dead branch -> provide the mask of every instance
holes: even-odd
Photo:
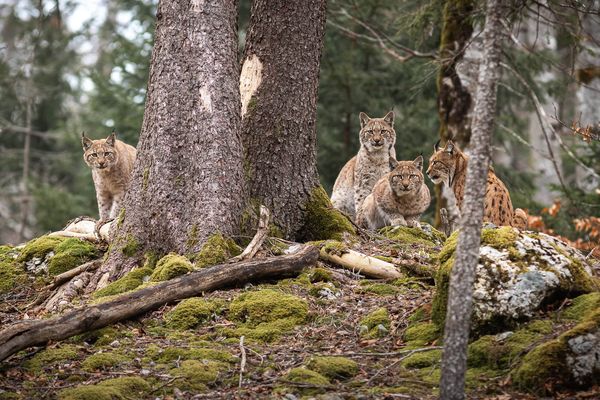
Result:
[[[260,213],[258,226],[257,231],[251,242],[248,245],[241,254],[231,259],[230,262],[236,262],[252,258],[260,248],[267,237],[268,233],[268,226],[270,218],[270,212],[266,206],[262,205],[260,207]]]
[[[392,279],[401,278],[402,274],[397,270],[394,264],[348,249],[341,252],[343,254],[337,254],[334,252],[328,252],[324,247],[320,251],[320,258],[326,261],[332,262],[354,272],[360,273],[370,277],[384,279]]]
[[[33,346],[44,345],[51,341],[59,341],[84,332],[98,329],[117,322],[129,319],[155,309],[163,305],[221,288],[277,276],[292,276],[298,274],[303,268],[316,262],[318,257],[318,250],[313,246],[300,246],[296,252],[292,254],[260,260],[244,261],[233,264],[222,264],[204,269],[149,287],[122,295],[111,301],[74,310],[55,318],[43,320],[33,320],[12,325],[0,331],[0,361],[23,349]]]
[[[70,280],[74,277],[84,272],[88,271],[92,271],[96,269],[101,265],[102,261],[101,259],[96,259],[83,264],[77,267],[63,273],[55,276],[52,283],[44,288],[44,290],[52,290],[66,282]]]
[[[245,369],[246,361],[246,353],[244,345],[244,338],[243,334],[240,338],[240,342],[239,344],[241,355],[240,369],[239,378],[239,383],[238,387],[242,388],[243,374]]]

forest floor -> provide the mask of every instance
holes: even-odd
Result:
[[[433,282],[426,278],[405,278],[387,282],[368,279],[320,261],[297,278],[263,283],[207,293],[201,299],[218,306],[202,318],[202,312],[191,311],[193,321],[188,329],[174,328],[172,304],[136,319],[40,348],[29,349],[13,356],[0,365],[0,399],[228,399],[255,399],[278,398],[292,400],[301,398],[340,399],[436,399],[440,374],[439,340],[427,335],[410,334],[410,327],[427,319],[434,290]],[[283,312],[297,309],[296,299],[307,306],[308,312],[295,320],[294,326],[272,331],[248,330],[243,345],[240,345],[240,325],[233,307],[240,295],[256,291],[269,295],[276,293],[295,296],[275,298],[275,303],[259,302],[257,306]],[[513,388],[506,371],[475,369],[467,374],[468,399],[534,399],[539,397]],[[0,326],[29,317],[24,310],[36,295],[36,290],[26,283],[0,298]],[[577,392],[554,392],[550,399],[600,399],[600,389]],[[394,256],[395,250],[383,249],[380,242],[356,243],[355,248],[372,255]],[[331,363],[327,356],[345,357],[340,365]],[[249,315],[256,311],[250,307],[241,312]],[[125,377],[142,378],[137,380],[109,379]],[[245,363],[240,381],[240,372],[244,357]]]

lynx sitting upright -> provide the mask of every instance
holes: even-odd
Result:
[[[424,177],[422,172],[423,156],[419,156],[413,161],[401,161],[389,160],[395,166],[393,170],[382,177],[375,185],[372,192],[365,200],[358,214],[357,222],[359,226],[375,230],[388,225],[419,227],[419,216],[430,206],[430,192],[424,181]]]
[[[439,141],[434,148],[435,152],[430,159],[427,174],[435,184],[445,182],[453,190],[459,211],[462,207],[466,180],[466,175],[468,158],[450,139],[443,148],[438,147]],[[513,226],[523,229],[527,228],[527,214],[521,209],[514,210],[508,190],[502,181],[495,175],[494,171],[490,168],[488,172],[484,206],[484,215],[483,220],[499,226]]]
[[[393,128],[394,114],[391,110],[384,118],[369,118],[364,112],[359,114],[361,129],[359,136],[361,145],[358,154],[346,163],[340,172],[334,185],[331,200],[334,207],[344,212],[353,218],[365,198],[370,194],[373,187],[379,178],[390,171],[391,167],[389,162],[390,158],[395,160],[395,146],[396,135]]]
[[[136,154],[136,148],[116,139],[114,132],[105,139],[91,140],[82,133],[82,144],[84,151],[84,160],[92,169],[92,175],[95,187],[100,219],[96,227],[116,217],[120,209],[120,205],[130,181]]]

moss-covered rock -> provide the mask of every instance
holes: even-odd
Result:
[[[330,356],[316,356],[310,358],[306,365],[307,368],[320,374],[330,379],[348,379],[358,374],[359,370],[358,364],[354,361],[346,357]]]
[[[168,364],[180,360],[196,360],[201,361],[205,360],[226,363],[238,363],[238,358],[234,356],[224,349],[212,347],[174,347],[172,346],[162,349],[157,346],[152,345],[147,348],[145,354],[154,361],[161,364]]]
[[[522,232],[510,227],[483,228],[479,263],[477,268],[474,291],[473,330],[497,331],[511,325],[518,321],[531,318],[538,309],[549,301],[596,290],[596,284],[591,275],[591,270],[583,255],[563,242],[553,237],[540,233]],[[436,290],[433,302],[432,320],[442,327],[445,319],[449,282],[459,233],[455,231],[450,237],[439,254],[439,268],[435,278]]]
[[[124,363],[128,361],[128,357],[116,352],[105,352],[101,353],[96,353],[89,356],[83,361],[81,365],[83,370],[90,372],[101,370],[109,369],[120,364]]]
[[[193,258],[196,267],[201,268],[212,265],[220,264],[229,259],[240,254],[242,251],[241,247],[239,246],[230,238],[224,237],[221,233],[217,233],[210,236],[203,245],[201,250]]]
[[[270,342],[277,339],[283,334],[292,330],[296,325],[304,323],[307,317],[308,307],[306,301],[296,296],[269,289],[244,293],[239,296],[231,303],[229,311],[229,318],[242,324],[232,333],[238,336],[244,335],[256,340]]]
[[[77,346],[71,345],[63,345],[59,347],[48,348],[39,352],[33,356],[30,360],[26,361],[24,365],[27,370],[33,373],[37,374],[41,373],[44,368],[51,368],[60,362],[65,362],[76,358],[78,354]]]
[[[181,275],[187,274],[193,270],[193,265],[186,257],[172,253],[163,257],[158,261],[154,270],[151,276],[151,281],[164,281],[172,279]]]
[[[333,280],[333,276],[331,272],[324,268],[318,267],[308,271],[308,278],[310,282],[310,283],[325,282],[330,282]]]
[[[205,391],[207,389],[207,385],[213,385],[217,382],[220,372],[224,369],[223,364],[212,361],[186,360],[181,363],[180,367],[172,369],[170,372],[172,376],[181,376],[183,379],[179,381],[178,386],[179,387],[186,390],[201,391]]]
[[[297,236],[300,241],[305,242],[309,241],[330,239],[339,240],[343,239],[344,234],[356,235],[356,231],[354,227],[347,217],[333,207],[327,193],[320,185],[313,190],[309,199],[304,206],[304,224]]]
[[[217,311],[219,307],[217,303],[200,298],[189,298],[181,302],[168,313],[165,316],[166,326],[171,329],[183,330],[195,328],[197,326],[210,319],[213,313]]]
[[[152,269],[144,267],[145,268],[137,268],[131,271],[119,279],[111,283],[105,287],[93,293],[94,298],[98,298],[102,297],[111,296],[127,292],[135,289],[144,283],[144,280],[148,278],[152,273]]]
[[[409,227],[405,226],[390,226],[382,228],[379,233],[388,238],[399,243],[412,245],[413,244],[420,244],[431,248],[442,245],[446,239],[445,235],[428,224],[422,223],[420,228]]]
[[[91,243],[87,241],[75,238],[67,238],[54,247],[54,255],[50,260],[48,266],[48,272],[52,275],[57,275],[67,271],[95,258],[98,254],[97,248]]]
[[[19,256],[19,252],[8,246],[0,246],[0,294],[3,294],[12,290],[19,284],[24,282],[27,280],[27,276],[24,270],[16,260]]]
[[[593,292],[588,294],[582,295],[574,299],[572,305],[571,305],[565,309],[561,316],[567,319],[575,320],[580,321],[584,319],[600,308],[600,292]]]
[[[54,250],[61,242],[65,240],[64,238],[51,236],[41,236],[43,237],[36,238],[25,244],[25,246],[20,250],[20,254],[17,261],[22,263],[29,261],[33,258],[44,258],[48,254]]]
[[[143,379],[138,377],[124,377],[106,380],[94,385],[81,386],[74,388],[64,389],[58,392],[57,396],[59,400],[126,400],[134,398],[143,398],[150,392],[151,388],[150,384]]]
[[[421,347],[431,343],[437,339],[441,337],[441,332],[438,326],[431,322],[421,322],[410,325],[404,332],[403,338],[406,342],[410,343],[411,347]]]
[[[442,350],[430,350],[432,351],[418,352],[410,355],[405,358],[401,363],[403,367],[411,369],[420,369],[435,366],[440,364],[442,356]]]
[[[389,331],[391,324],[388,311],[386,308],[380,308],[372,312],[362,319],[361,319],[359,323],[362,336],[373,337],[381,337],[386,336]]]
[[[381,296],[391,296],[400,292],[399,288],[393,285],[385,283],[372,283],[368,281],[362,281],[360,286],[359,292],[364,293],[372,293]]]
[[[305,395],[313,395],[325,392],[325,388],[319,388],[319,386],[328,386],[330,383],[326,377],[317,372],[304,368],[293,368],[285,375],[284,380],[295,383],[314,386],[309,388],[299,388],[298,391]]]

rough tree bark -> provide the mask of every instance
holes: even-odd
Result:
[[[273,222],[284,237],[295,239],[303,224],[305,204],[319,185],[316,163],[316,114],[319,70],[326,15],[326,0],[286,1],[255,0],[253,2],[240,81],[242,108],[242,135],[245,153],[244,167],[249,189],[249,195],[253,204],[265,204],[272,212]]]
[[[237,0],[216,1],[160,1],[158,6],[155,42],[152,55],[147,99],[133,177],[123,205],[123,210],[117,222],[108,260],[94,278],[99,287],[129,270],[144,252],[151,251],[158,253],[173,251],[181,254],[197,252],[207,237],[217,231],[227,236],[238,232],[244,197],[243,151],[240,135],[240,96],[238,83],[239,71],[237,60]]]
[[[471,152],[467,169],[467,176],[460,231],[456,253],[456,257],[451,276],[447,312],[444,332],[444,346],[440,387],[441,400],[464,399],[464,380],[466,368],[466,356],[472,307],[472,289],[479,256],[479,250],[484,201],[491,150],[491,140],[495,118],[497,88],[496,83],[499,77],[499,65],[501,50],[501,12],[499,0],[487,0],[485,29],[483,33],[484,51],[478,78],[478,86],[475,102],[473,128],[471,140]]]
[[[463,56],[473,32],[472,16],[474,9],[474,2],[470,0],[446,0],[443,12],[443,22],[439,48],[440,67],[437,78],[438,96],[438,112],[440,123],[439,134],[442,144],[451,139],[458,143],[462,150],[468,144],[471,135],[470,122],[468,115],[472,100],[471,95],[462,82],[457,72],[457,65]],[[436,212],[435,225],[440,226],[440,221],[439,209],[448,207],[448,196],[453,196],[451,189],[446,194],[443,185],[436,185],[435,191],[436,195]]]

